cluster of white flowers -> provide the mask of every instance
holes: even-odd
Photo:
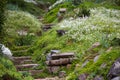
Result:
[[[53,5],[49,7],[49,11],[50,10],[56,6],[57,5],[65,1],[66,0],[57,0]]]
[[[78,41],[90,41],[91,43],[96,41],[100,41],[100,40],[103,36],[104,35],[108,35],[106,36],[110,39],[114,39],[112,38],[116,37],[120,38],[120,10],[108,9],[101,7],[99,8],[91,9],[90,12],[91,13],[90,17],[76,18],[77,19],[71,18],[67,19],[62,21],[62,22],[57,25],[57,26],[62,27],[68,27],[71,29],[68,32],[68,37],[74,39]]]

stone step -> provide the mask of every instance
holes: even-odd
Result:
[[[43,72],[43,70],[29,70],[27,71],[18,71],[21,73],[30,73],[32,77],[33,76],[39,74]]]
[[[43,70],[29,70],[29,74],[30,72],[32,76],[35,75],[39,74],[43,72]]]
[[[54,60],[46,61],[46,64],[49,66],[57,66],[66,65],[72,63],[72,60],[73,62],[74,58],[60,58],[62,59]]]
[[[38,79],[33,79],[36,80],[62,80],[57,77],[52,77],[54,78],[44,78],[44,79],[42,78]]]
[[[76,55],[73,53],[62,53],[60,54],[52,54],[51,56],[54,61],[54,59],[67,58],[74,57]]]
[[[23,56],[19,57],[13,57],[14,61],[20,61],[27,60],[31,60],[31,57],[29,56]]]
[[[15,65],[17,69],[17,70],[21,70],[25,69],[34,68],[40,65],[38,64],[24,64],[20,65]]]
[[[17,60],[19,61],[14,61],[15,66],[16,65],[25,64],[29,64],[36,63],[32,60]]]
[[[64,78],[52,77],[54,78],[45,78],[33,79],[36,80],[67,80]]]

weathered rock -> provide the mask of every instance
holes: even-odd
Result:
[[[46,59],[47,61],[52,60],[52,54],[50,53],[48,53],[46,57]]]
[[[93,50],[95,48],[100,46],[101,44],[98,42],[94,43],[88,50],[89,51]]]
[[[110,80],[120,80],[120,77],[116,77],[112,79]]]
[[[110,52],[111,51],[113,47],[109,47],[106,52]]]
[[[73,53],[62,53],[60,54],[53,54],[52,57],[53,61],[54,59],[67,58],[74,57],[76,55]]]
[[[103,77],[99,76],[97,76],[93,79],[96,80],[104,80]]]
[[[64,65],[72,63],[72,61],[75,59],[71,58],[60,58],[62,59],[54,60],[46,61],[46,64],[49,66],[57,66]]]
[[[63,36],[64,35],[66,31],[64,30],[56,30],[58,36]]]
[[[76,69],[80,68],[80,65],[78,64],[77,63],[75,67]]]
[[[66,72],[64,71],[60,71],[59,74],[59,78],[62,78],[66,76]]]
[[[94,62],[97,62],[98,58],[99,60],[100,55],[98,55],[94,58]]]
[[[92,47],[93,48],[95,48],[101,45],[99,42],[97,42],[93,44]]]
[[[89,61],[87,60],[82,64],[82,68],[86,66]]]
[[[60,8],[59,11],[61,13],[65,13],[67,9],[65,8]]]
[[[53,24],[46,24],[41,28],[45,31],[46,31],[50,29],[52,29]]]
[[[51,50],[51,53],[53,54],[56,53],[54,54],[59,53],[60,53],[60,50]]]
[[[40,65],[38,64],[23,64],[21,65],[16,65],[17,70],[21,70],[27,68],[34,68]]]
[[[81,74],[78,78],[78,80],[86,80],[88,76],[88,74]]]
[[[120,75],[120,58],[118,58],[113,64],[111,67],[109,72],[107,76],[108,78],[108,80],[110,80]]]
[[[100,66],[101,69],[106,67],[107,65],[108,64],[104,63]]]
[[[60,71],[60,66],[51,66],[47,67],[47,68],[50,73],[58,73],[59,69]]]
[[[29,72],[32,76],[33,75],[39,74],[43,72],[43,70],[29,70]]]
[[[66,68],[69,69],[71,68],[71,64],[67,64]]]

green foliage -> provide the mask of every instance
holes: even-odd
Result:
[[[115,2],[119,7],[120,5],[120,0],[115,0]]]
[[[18,6],[19,5],[7,4],[7,6],[6,6],[8,10],[20,10]]]
[[[32,44],[36,38],[34,37],[36,36],[30,35],[25,35],[27,36],[22,36],[18,37],[15,41],[15,45],[19,46],[32,45]]]
[[[76,17],[83,17],[88,16],[89,18],[90,14],[90,11],[86,6],[81,4],[78,9],[76,12],[76,10],[74,11],[76,15]]]
[[[28,80],[33,80],[33,78],[29,76],[22,76],[22,74],[18,73],[14,65],[9,59],[4,56],[0,54],[0,80],[25,80],[30,79]]]
[[[26,12],[20,11],[7,11],[6,18],[6,20],[4,24],[6,33],[7,34],[6,38],[5,42],[6,41],[5,43],[9,45],[10,44],[12,44],[13,47],[13,43],[18,41],[17,46],[19,42],[20,44],[20,41],[23,41],[20,39],[24,38],[24,41],[27,41],[23,43],[25,44],[29,44],[30,42],[30,45],[32,41],[34,40],[31,40],[35,38],[33,36],[29,36],[29,35],[25,37],[20,36],[19,37],[18,32],[21,33],[21,31],[26,32],[27,30],[27,34],[31,34],[31,33],[35,35],[37,33],[35,32],[41,31],[41,30],[40,26],[41,28],[41,23],[36,19],[37,18],[32,15]]]
[[[3,26],[5,18],[4,11],[5,13],[6,0],[1,0],[0,3],[0,43],[2,43],[1,39],[2,41],[3,39],[4,34],[3,36],[4,32],[3,31],[4,27]]]
[[[78,5],[83,1],[79,0],[72,0],[72,1],[74,5]]]
[[[39,16],[43,14],[45,12],[37,6],[32,3],[25,2],[24,0],[8,0],[8,2],[7,6],[8,10],[20,10],[28,12],[34,15]]]
[[[44,22],[46,23],[50,23],[57,19],[57,13],[58,13],[60,8],[67,8],[67,11],[71,11],[73,8],[74,7],[71,2],[65,2],[57,6],[48,12],[44,17]],[[67,14],[67,13],[66,12],[66,14]]]

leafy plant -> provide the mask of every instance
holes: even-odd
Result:
[[[25,35],[27,36],[22,36],[18,37],[15,41],[15,44],[18,46],[31,45],[32,45],[33,41],[34,43],[35,37],[36,36],[30,35]]]
[[[4,28],[3,26],[5,19],[5,15],[4,15],[6,3],[6,0],[1,0],[0,3],[0,43],[2,43],[3,38],[4,34],[3,36],[4,33],[4,29],[3,31]]]

